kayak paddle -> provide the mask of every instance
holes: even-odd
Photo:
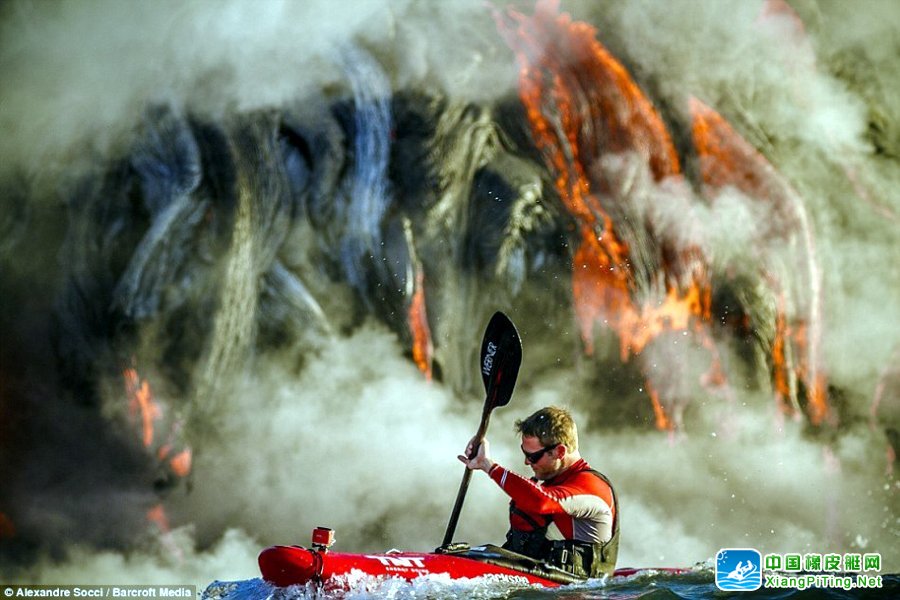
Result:
[[[493,316],[487,326],[482,343],[480,367],[486,393],[481,421],[469,456],[470,460],[476,455],[485,436],[488,427],[491,414],[494,409],[508,404],[513,392],[522,358],[522,349],[520,339],[514,325],[506,315],[498,311]],[[446,547],[451,543],[457,524],[471,477],[472,470],[466,468],[441,547]]]

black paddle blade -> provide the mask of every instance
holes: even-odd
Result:
[[[491,409],[508,404],[513,392],[522,358],[522,346],[517,330],[509,318],[503,313],[498,311],[493,316],[486,327],[481,350],[481,372],[486,392],[486,408]]]
[[[512,395],[522,358],[522,349],[519,335],[509,318],[501,312],[497,312],[492,317],[485,331],[481,351],[481,362],[480,366],[486,392],[486,397],[480,425],[469,453],[470,458],[475,456],[487,430],[492,409],[508,404]],[[464,473],[440,551],[449,547],[456,528],[471,477],[472,471],[467,468]]]

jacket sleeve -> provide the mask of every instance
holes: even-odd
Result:
[[[546,515],[565,514],[578,518],[583,518],[600,511],[610,511],[613,505],[612,492],[602,480],[587,473],[577,475],[564,484],[556,486],[541,486],[496,464],[488,474],[512,499],[520,509],[529,513]]]

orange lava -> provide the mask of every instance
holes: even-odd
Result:
[[[408,311],[408,324],[413,337],[413,344],[412,349],[413,359],[418,368],[425,374],[427,380],[432,380],[432,369],[433,347],[430,329],[428,324],[424,288],[424,275],[421,268],[416,268],[415,290]]]
[[[159,449],[157,456],[160,461],[166,461],[173,474],[179,477],[185,477],[190,473],[192,466],[192,452],[189,447],[171,456],[172,449],[171,445],[167,444]]]
[[[773,375],[776,400],[781,411],[789,416],[795,412],[791,403],[791,399],[795,398],[796,394],[792,390],[792,376],[787,355],[788,348],[787,343],[790,332],[784,312],[784,301],[782,296],[779,300],[775,326],[775,336],[772,349]]]
[[[163,417],[163,411],[159,404],[154,400],[152,390],[149,381],[141,378],[136,368],[130,367],[123,370],[123,377],[129,402],[129,414],[132,419],[140,423],[141,441],[145,448],[150,449],[159,444],[156,455],[160,462],[165,462],[173,474],[179,477],[185,477],[190,473],[192,462],[192,452],[190,448],[185,448],[172,455],[173,446],[177,446],[178,425],[172,426],[167,436],[167,441],[162,442],[163,436],[156,436],[155,423]]]
[[[713,189],[729,186],[733,186],[747,195],[756,198],[769,198],[773,195],[772,174],[774,170],[768,161],[751,145],[744,140],[721,115],[696,98],[690,97],[689,108],[691,114],[693,142],[699,157],[700,174],[704,184]]]
[[[627,244],[622,241],[600,198],[608,197],[611,187],[594,166],[602,153],[636,156],[647,164],[655,181],[681,173],[676,149],[659,114],[625,69],[596,38],[596,28],[559,13],[557,0],[539,0],[532,18],[508,10],[513,25],[496,13],[499,30],[516,55],[520,67],[519,93],[531,127],[533,140],[555,178],[555,186],[565,207],[575,220],[581,240],[573,255],[573,301],[586,354],[594,353],[594,329],[597,324],[617,332],[622,361],[643,350],[648,343],[664,332],[704,328],[697,324],[710,318],[711,293],[702,268],[694,269],[690,281],[680,286],[673,283],[678,278],[666,277],[666,296],[658,301],[635,299],[635,282]],[[673,427],[652,387],[648,385],[658,428],[669,429]],[[681,258],[695,255],[689,247],[677,253]],[[716,376],[707,378],[711,381],[721,381],[721,372],[716,364]],[[705,333],[700,336],[712,343]]]
[[[168,533],[170,529],[169,521],[164,508],[162,504],[157,504],[148,510],[146,514],[147,520],[153,523],[164,533]]]
[[[161,412],[159,407],[153,399],[152,391],[147,380],[141,380],[135,368],[126,368],[123,374],[125,380],[126,392],[129,397],[129,411],[132,418],[139,417],[142,431],[141,441],[145,447],[150,447],[153,442],[154,434],[154,421],[161,417]]]
[[[700,174],[709,195],[721,188],[732,186],[748,196],[769,202],[773,218],[777,219],[781,228],[786,231],[798,224],[798,218],[792,211],[783,188],[775,175],[774,169],[767,159],[754,148],[718,113],[696,98],[691,98],[689,104],[692,120],[693,141],[699,157]],[[776,329],[772,355],[774,385],[779,407],[787,414],[792,414],[797,401],[796,376],[806,385],[806,413],[813,424],[821,424],[831,415],[827,395],[827,382],[824,375],[811,369],[809,354],[809,341],[806,324],[801,320],[791,326],[787,321],[784,291],[778,290]],[[776,289],[781,286],[775,281]]]
[[[651,399],[655,418],[655,424],[658,430],[672,430],[674,425],[667,416],[659,399],[659,394],[648,380],[645,384],[649,395]]]

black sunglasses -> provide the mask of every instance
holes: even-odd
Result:
[[[531,453],[525,451],[524,448],[520,447],[524,455],[527,462],[533,465],[540,461],[543,455],[547,452],[555,449],[559,444],[554,444],[552,445],[546,446],[539,450]]]

